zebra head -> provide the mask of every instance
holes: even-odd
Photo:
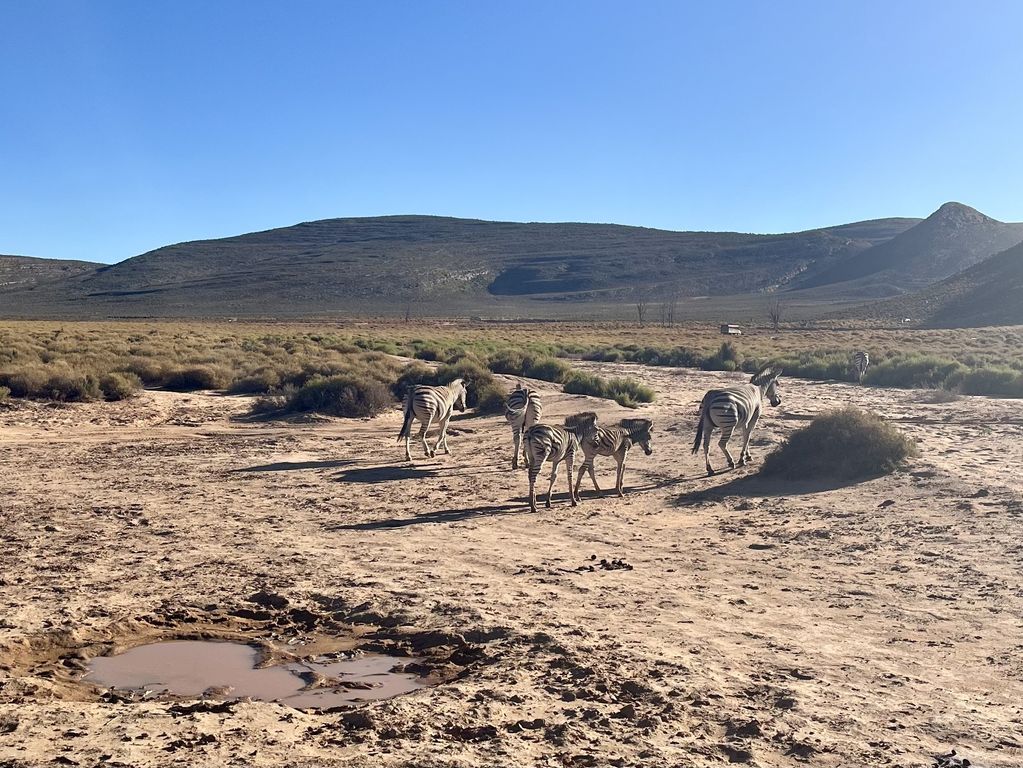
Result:
[[[622,419],[618,425],[627,430],[629,434],[630,440],[640,445],[648,456],[652,454],[652,421],[648,419]]]
[[[463,379],[459,378],[449,383],[447,386],[455,392],[455,399],[453,403],[454,410],[466,411],[467,386]]]
[[[776,407],[780,405],[783,400],[777,390],[777,382],[783,371],[779,368],[776,369],[772,364],[767,364],[754,374],[751,379],[751,383],[760,388],[762,396],[766,397],[772,406]]]

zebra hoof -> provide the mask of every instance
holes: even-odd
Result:
[[[717,474],[715,470],[711,469],[707,469],[707,477],[714,476]]]

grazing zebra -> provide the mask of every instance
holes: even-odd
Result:
[[[596,414],[592,412],[585,412],[566,418],[565,425],[577,430],[585,458],[579,470],[575,485],[575,492],[577,497],[584,473],[588,471],[594,486],[598,494],[604,495],[597,482],[594,466],[596,456],[613,456],[617,463],[616,490],[619,497],[625,496],[623,488],[625,465],[629,450],[635,444],[639,444],[647,455],[652,454],[651,440],[652,422],[648,419],[623,419],[614,427],[598,427]]]
[[[851,362],[850,369],[853,376],[855,376],[858,383],[862,383],[862,380],[870,364],[869,354],[865,351],[855,351],[851,357]]]
[[[715,473],[709,461],[709,447],[712,431],[716,426],[722,433],[719,445],[727,459],[730,468],[735,468],[735,463],[726,445],[737,426],[743,433],[742,451],[739,464],[743,465],[752,460],[748,448],[752,433],[760,418],[763,398],[767,397],[773,407],[781,404],[781,398],[777,391],[777,382],[783,370],[775,370],[768,364],[755,373],[749,384],[724,389],[707,391],[701,403],[700,417],[692,452],[697,454],[702,440],[707,472],[709,476]]]
[[[569,495],[572,507],[577,505],[577,499],[572,482],[573,464],[575,457],[581,450],[579,436],[576,431],[570,428],[553,425],[537,424],[525,431],[524,438],[529,458],[528,465],[530,508],[532,512],[536,512],[535,482],[545,461],[551,461],[553,466],[546,501],[546,507],[551,508],[551,498],[560,462],[564,460],[567,466]]]
[[[466,410],[466,387],[463,379],[458,378],[445,385],[435,386],[417,385],[406,395],[404,409],[404,421],[398,437],[399,442],[404,437],[406,461],[411,461],[410,447],[411,431],[413,420],[418,419],[422,425],[419,435],[426,455],[432,458],[440,447],[450,454],[446,439],[446,428],[454,409],[462,411]],[[426,435],[433,422],[438,420],[440,428],[437,440],[432,449],[428,445]]]
[[[523,386],[520,381],[507,398],[505,417],[511,427],[513,435],[513,445],[512,468],[517,470],[519,453],[521,449],[525,465],[529,465],[529,456],[522,440],[523,432],[538,423],[542,416],[543,408],[539,392]]]

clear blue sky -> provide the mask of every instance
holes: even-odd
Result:
[[[746,2],[288,2],[0,0],[0,252],[114,262],[171,242],[235,234],[326,217],[424,213],[505,220],[614,222],[675,229],[788,231],[889,215],[925,216],[947,199],[962,201],[1002,220],[1023,220],[1023,3],[1014,0]]]

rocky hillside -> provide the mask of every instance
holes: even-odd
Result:
[[[52,284],[7,302],[7,314],[93,315],[301,315],[321,312],[393,310],[411,302],[442,309],[498,306],[510,300],[544,300],[564,303],[629,301],[633,297],[675,293],[685,296],[747,294],[780,289],[895,237],[919,221],[912,219],[886,219],[781,235],[666,231],[606,224],[549,224],[498,222],[421,216],[395,216],[322,220],[229,238],[175,244]]]
[[[11,255],[0,255],[0,292],[17,291],[35,287],[43,283],[83,274],[90,274],[103,265],[90,262],[41,258]]]
[[[943,205],[929,217],[887,241],[863,251],[851,258],[840,261],[808,278],[803,284],[808,287],[859,281],[860,286],[871,285],[894,290],[909,290],[918,289],[955,274],[1023,241],[1023,224],[999,222],[963,204],[951,202]]]

